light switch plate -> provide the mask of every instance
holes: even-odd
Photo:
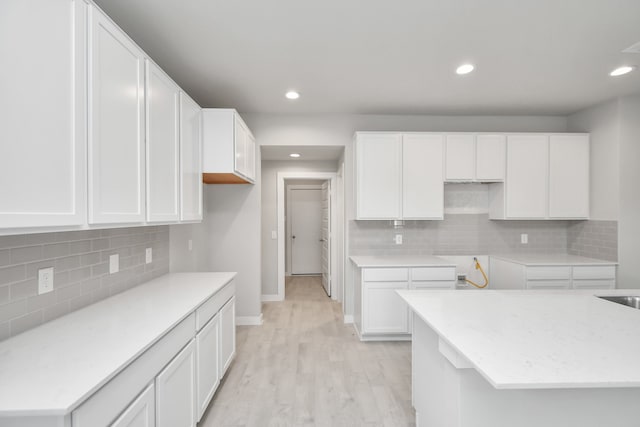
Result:
[[[44,268],[38,270],[38,295],[46,293],[53,291],[54,277],[54,267],[48,267]]]
[[[271,233],[271,238],[272,240],[276,240],[277,238],[277,234],[276,230],[272,230]]]
[[[146,248],[145,253],[145,260],[146,264],[148,264],[152,262],[152,248]]]
[[[119,254],[114,254],[109,257],[109,273],[112,274],[117,273],[119,270]]]

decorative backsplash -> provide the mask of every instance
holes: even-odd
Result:
[[[576,221],[571,224],[568,229],[568,253],[576,255],[613,261],[618,261],[618,221],[588,220],[590,221]]]
[[[0,341],[44,323],[169,272],[169,226],[152,226],[146,227],[65,232],[9,236],[0,236]],[[45,267],[54,267],[54,291],[38,295],[37,270]],[[119,254],[119,273],[109,274],[109,255]],[[145,264],[145,250],[148,246],[152,248],[153,262]]]

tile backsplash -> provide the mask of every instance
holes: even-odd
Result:
[[[618,261],[618,225],[617,221],[590,220],[588,221],[577,221],[572,223],[568,229],[568,253],[576,255],[614,261]]]
[[[142,227],[99,230],[89,230],[13,236],[0,236],[0,340],[13,336],[58,317],[71,312],[169,272],[169,226],[164,226]],[[38,296],[38,270],[45,267],[54,267],[54,291]],[[119,273],[109,274],[109,255],[119,254]],[[153,262],[145,264],[145,251],[148,247],[152,248]]]
[[[567,253],[568,221],[493,221],[488,219],[488,214],[445,214],[443,221],[405,221],[405,227],[395,230],[388,221],[350,221],[349,228],[350,246],[349,255],[433,254],[452,255],[479,254],[491,254],[515,252],[520,253]],[[392,239],[397,234],[403,234],[403,245],[396,245]],[[528,234],[528,244],[520,244],[522,233]]]

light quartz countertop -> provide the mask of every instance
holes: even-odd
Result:
[[[497,291],[485,290],[478,292],[401,290],[397,291],[417,315],[491,384],[500,389],[598,388],[627,387],[640,387],[640,310],[600,299],[594,295],[640,295],[640,290],[619,289],[596,291]]]
[[[205,301],[221,289],[235,277],[235,273],[178,273],[163,276],[4,341],[0,343],[0,416],[41,415],[62,415],[68,413],[117,374]]]
[[[455,267],[456,264],[437,256],[429,255],[390,255],[388,256],[351,256],[350,258],[353,263],[358,267],[364,268],[369,267]]]
[[[617,265],[617,262],[590,258],[567,254],[499,254],[495,255],[490,255],[490,257],[504,260],[519,264],[530,266],[536,266],[571,265],[578,266],[601,265]]]

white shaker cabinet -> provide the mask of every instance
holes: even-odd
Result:
[[[255,140],[251,132],[237,112],[232,109],[203,109],[203,179],[205,183],[216,184],[241,184],[248,183],[253,184],[255,179]]]
[[[105,15],[95,7],[91,7],[89,31],[90,56],[89,69],[89,224],[120,223],[140,223],[145,221],[145,153],[144,104],[145,98],[144,75],[144,53]]]
[[[180,119],[179,115],[180,89],[157,65],[147,59],[146,64],[146,203],[147,222],[174,222],[180,220],[179,196],[180,188],[179,163],[180,137],[179,133]]]
[[[0,70],[2,93],[0,97],[0,127],[3,131],[0,146],[0,233],[9,228],[83,225],[86,221],[86,45],[87,5],[84,1],[61,0],[1,0],[0,7],[2,34],[0,38],[0,56],[4,62]]]
[[[197,419],[200,420],[213,396],[220,382],[219,367],[220,316],[218,314],[208,322],[196,335],[196,361],[197,383],[196,397],[197,405]]]
[[[445,179],[448,181],[471,181],[475,180],[476,174],[476,150],[475,135],[471,134],[446,134]]]
[[[361,133],[356,135],[356,175],[357,219],[385,220],[401,218],[402,146],[402,135],[398,133]]]
[[[570,134],[568,135],[550,135],[549,141],[549,218],[589,218],[589,212],[589,135],[583,134]]]
[[[506,136],[499,134],[480,134],[476,136],[476,180],[481,182],[504,181],[506,169]]]
[[[499,182],[505,180],[506,150],[506,137],[502,134],[446,134],[445,180],[449,182]]]
[[[202,174],[202,114],[200,106],[183,92],[180,93],[180,165],[181,176],[180,181],[181,193],[181,221],[201,221],[203,217]]]
[[[220,309],[220,330],[219,353],[219,360],[218,364],[219,368],[219,377],[222,378],[230,365],[235,355],[236,346],[235,323],[235,295]]]
[[[417,134],[403,134],[402,139],[402,219],[415,219],[419,220],[430,219],[443,219],[444,211],[443,160],[443,136],[436,134]]]
[[[155,427],[155,395],[154,384],[150,384],[139,396],[111,425],[111,427]]]
[[[506,208],[507,216],[511,218],[546,218],[547,208],[548,162],[548,137],[544,135],[510,135],[508,139],[506,193]]]
[[[195,364],[195,343],[193,339],[167,366],[156,378],[156,427],[194,427],[196,423],[195,381],[196,377]]]
[[[409,289],[409,283],[408,268],[381,268],[379,269],[362,269],[362,335],[385,335],[406,334],[410,333],[409,316],[408,306],[395,291],[402,289]]]

